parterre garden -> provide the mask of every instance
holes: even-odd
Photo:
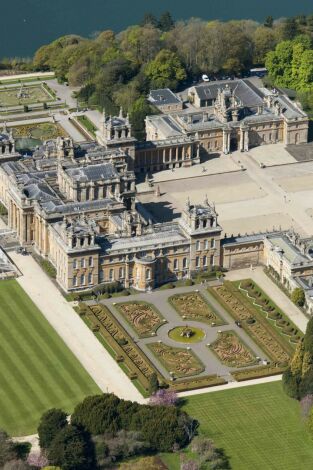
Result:
[[[132,302],[118,303],[116,306],[117,309],[123,317],[136,332],[140,338],[146,338],[144,337],[154,336],[157,330],[162,324],[167,323],[163,316],[157,311],[153,305],[143,302],[138,301],[136,302]]]
[[[287,365],[290,357],[293,353],[295,347],[289,342],[290,337],[281,335],[275,320],[270,320],[269,313],[265,308],[272,308],[270,305],[264,308],[260,308],[254,304],[254,300],[249,297],[238,289],[236,285],[227,281],[222,286],[211,289],[211,292],[227,310],[232,315],[234,319],[241,322],[241,325],[270,358],[274,362],[281,365]],[[269,305],[265,302],[270,302],[264,293],[264,304]]]
[[[222,363],[230,367],[242,367],[254,365],[258,363],[258,361],[254,354],[243,342],[234,331],[225,331],[218,334],[218,338],[209,347],[218,357]]]
[[[198,321],[204,322],[214,326],[219,325],[226,324],[218,315],[213,308],[200,293],[196,292],[191,292],[189,293],[185,293],[172,296],[169,300],[171,304],[175,309],[180,316],[185,320],[189,320]]]
[[[36,85],[25,85],[13,87],[6,87],[0,88],[0,107],[6,107],[24,105],[54,101],[55,97],[48,91],[44,84],[40,84]]]
[[[101,392],[88,374],[47,321],[35,305],[15,280],[9,280],[0,282],[0,375],[1,379],[0,392],[0,428],[14,436],[35,434],[41,414],[51,408],[62,408],[71,413],[76,405],[87,396]]]
[[[182,344],[180,347],[167,342],[163,335],[159,336],[158,328],[169,321],[165,311],[161,313],[153,304],[142,301],[121,302],[113,304],[118,313],[111,312],[109,308],[102,304],[90,305],[80,304],[79,313],[87,324],[133,382],[145,396],[148,392],[151,378],[156,372],[159,383],[178,390],[190,389],[225,383],[224,379],[214,374],[203,376],[206,364],[201,347],[193,351],[193,343],[203,342],[209,333],[208,325],[212,327],[226,323],[223,317],[228,313],[261,349],[270,362],[261,364],[260,360],[253,351],[253,344],[248,346],[239,332],[224,327],[223,331],[219,330],[211,343],[207,343],[207,347],[216,357],[223,366],[229,367],[229,373],[238,381],[272,375],[279,374],[285,369],[301,334],[288,318],[266,295],[256,284],[249,280],[245,280],[238,283],[225,282],[220,286],[209,288],[209,292],[216,302],[197,291],[170,296],[168,300],[182,319],[187,321],[185,325],[180,324],[167,330],[168,339]],[[206,326],[192,325],[193,321],[201,322]],[[218,304],[224,308],[224,312],[217,309]],[[148,341],[150,337],[155,337],[154,342]],[[213,372],[220,370],[217,365]],[[210,356],[208,351],[208,361],[212,360]],[[183,348],[182,343],[188,343]]]
[[[190,376],[197,375],[204,371],[204,367],[200,360],[195,356],[191,350],[183,348],[176,348],[165,344],[161,342],[151,343],[148,346],[152,351],[160,362],[167,370],[173,377],[186,377]]]
[[[54,139],[58,137],[66,137],[67,135],[63,128],[59,125],[55,123],[51,122],[42,122],[44,123],[28,124],[24,124],[26,125],[12,127],[13,135],[16,138],[26,138],[37,139],[43,141],[51,139]]]

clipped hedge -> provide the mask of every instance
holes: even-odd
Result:
[[[261,366],[249,369],[242,370],[231,372],[231,374],[237,382],[255,379],[270,376],[282,374],[286,370],[287,366],[285,367],[280,366],[273,364],[268,364],[270,365]]]
[[[179,392],[198,389],[226,384],[227,382],[222,378],[216,375],[212,375],[208,376],[196,378],[188,380],[181,381],[170,384],[170,389]]]

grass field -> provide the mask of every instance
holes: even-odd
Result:
[[[16,281],[1,281],[0,287],[0,427],[13,436],[26,435],[35,433],[41,413],[52,407],[59,407],[69,412],[87,395],[99,393],[99,389],[87,373]]]
[[[313,468],[313,444],[300,417],[299,406],[297,402],[287,397],[282,390],[281,382],[273,382],[271,383],[199,395],[189,398],[184,409],[200,422],[200,432],[212,438],[216,444],[224,449],[230,460],[232,470],[308,470]]]

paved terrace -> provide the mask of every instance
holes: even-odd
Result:
[[[302,236],[311,236],[313,232],[312,206],[313,196],[313,162],[297,162],[284,150],[282,145],[276,144],[253,149],[246,153],[235,152],[230,156],[223,156],[219,159],[213,158],[202,164],[208,169],[205,173],[198,167],[176,169],[174,172],[162,172],[155,175],[155,180],[160,187],[161,196],[157,198],[153,192],[138,195],[139,199],[157,220],[169,220],[174,214],[177,218],[184,208],[187,194],[193,203],[200,203],[208,195],[209,200],[215,202],[219,217],[219,222],[225,234],[230,235],[271,231],[275,228],[285,230],[294,227]],[[280,165],[260,168],[261,160],[268,161],[277,161]],[[229,171],[231,163],[239,167],[244,166],[245,171]],[[220,172],[222,162],[227,162],[224,168],[224,174]],[[177,175],[183,177],[178,180]]]

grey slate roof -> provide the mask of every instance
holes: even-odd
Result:
[[[161,106],[171,104],[175,104],[180,103],[180,99],[168,88],[163,89],[151,90],[148,99],[149,100],[151,104],[153,104],[157,106]]]
[[[249,82],[242,80],[233,80],[231,81],[217,81],[215,82],[202,84],[194,87],[195,90],[201,100],[208,100],[210,99],[215,100],[217,96],[218,89],[224,89],[227,85],[231,91],[234,91],[235,96],[242,101],[244,107],[254,107],[263,104],[263,96],[260,90],[259,90]]]
[[[97,181],[102,179],[107,180],[118,178],[118,173],[113,164],[109,163],[104,163],[106,164],[92,165],[88,166],[79,168],[70,168],[65,170],[68,175],[75,180],[80,182],[87,181]]]

